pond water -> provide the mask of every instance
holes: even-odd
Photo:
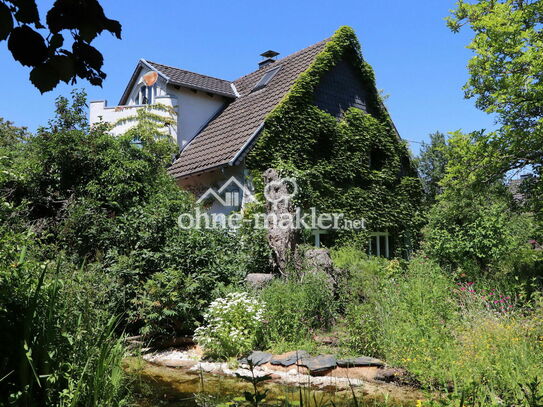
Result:
[[[244,392],[253,392],[252,384],[238,378],[192,372],[183,369],[158,366],[134,358],[126,362],[127,370],[136,376],[136,402],[139,407],[154,407],[158,406],[171,407],[207,407],[215,406],[226,407],[246,406],[250,404],[245,400]],[[414,406],[420,395],[411,389],[407,389],[392,385],[366,385],[362,388],[355,388],[356,405],[351,389],[337,389],[333,388],[319,389],[304,387],[290,387],[267,381],[258,385],[258,391],[263,392],[267,391],[265,400],[260,405],[265,406],[337,407],[357,405],[361,407],[378,406]]]

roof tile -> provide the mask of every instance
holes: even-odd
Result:
[[[192,88],[235,98],[236,96],[231,86],[231,82],[226,80],[221,79],[196,73],[161,64],[149,61],[145,61],[150,65],[160,72],[169,77],[171,83],[175,85],[186,86]]]
[[[327,39],[261,68],[256,71],[233,81],[240,96],[233,101],[197,135],[182,151],[179,157],[169,169],[170,174],[179,178],[195,173],[226,165],[240,153],[264,121],[265,117],[277,106],[293,85],[300,74],[308,69],[313,60],[324,49]],[[252,89],[265,73],[281,64],[281,68],[265,88],[252,92]]]

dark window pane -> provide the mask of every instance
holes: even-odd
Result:
[[[386,236],[379,236],[380,244],[380,256],[385,257],[387,257],[386,246]]]

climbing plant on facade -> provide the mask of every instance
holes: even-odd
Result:
[[[332,237],[337,241],[352,241],[356,236],[362,244],[367,238],[367,231],[388,231],[394,238],[393,246],[395,254],[402,255],[410,248],[408,240],[419,230],[421,223],[419,208],[422,192],[421,184],[411,163],[408,149],[399,137],[379,95],[371,66],[362,59],[359,44],[351,27],[341,27],[332,37],[307,71],[301,74],[286,97],[267,117],[264,130],[247,159],[248,168],[260,171],[270,168],[276,168],[296,178],[301,189],[296,202],[303,208],[315,207],[322,212],[344,213],[346,218],[357,219],[363,218],[366,222],[366,231],[340,231]],[[353,66],[367,93],[366,111],[353,107],[346,110],[339,119],[315,106],[314,95],[324,74],[329,71],[341,61],[345,61]]]

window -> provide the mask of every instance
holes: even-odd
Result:
[[[386,230],[385,232],[376,232],[370,233],[370,239],[368,245],[368,254],[370,255],[384,257],[389,258],[390,256],[389,234]]]
[[[226,203],[225,207],[226,206],[229,207],[236,208],[236,210],[241,208],[241,203],[243,198],[242,191],[237,186],[233,186],[226,189],[224,196],[224,199]]]
[[[154,100],[155,86],[155,85],[151,86],[147,86],[143,85],[144,86],[141,86],[137,100],[137,104],[143,105],[146,104],[152,104]]]
[[[377,147],[372,149],[369,156],[369,166],[371,170],[380,171],[382,170],[385,164],[386,159],[386,155],[384,151]]]
[[[255,86],[252,91],[255,91],[264,88],[271,80],[279,70],[280,70],[281,66],[277,66],[272,69],[265,72],[261,79],[259,81]]]
[[[324,230],[314,229],[316,230],[312,230],[311,234],[314,238],[314,246],[318,248],[322,247],[323,242],[325,246],[328,246],[329,240],[325,237],[329,236],[328,234],[328,230]]]

